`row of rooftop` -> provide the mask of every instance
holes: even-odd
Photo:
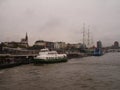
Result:
[[[20,42],[2,42],[1,44],[4,46],[12,48],[19,48],[17,47],[22,48],[28,48],[39,49],[44,48],[55,49],[59,49],[72,48],[79,48],[83,46],[83,44],[82,43],[70,44],[71,43],[66,44],[65,42],[54,42],[41,40],[37,40],[34,44],[33,46],[29,46],[28,41],[28,37],[27,32],[25,38],[22,38]]]
[[[56,49],[69,49],[74,48],[72,49],[86,48],[86,45],[85,45],[81,43],[72,44],[63,42],[54,42],[41,40],[37,40],[34,44],[33,46],[29,46],[28,41],[28,37],[27,32],[25,38],[22,38],[20,42],[2,42],[1,44],[6,47],[15,48],[24,48],[29,49],[27,48],[32,49],[39,49],[43,48]],[[110,47],[114,48],[119,48],[119,42],[115,41],[114,43],[115,44]],[[97,42],[97,47],[102,48],[102,42],[100,41]],[[95,48],[95,46],[90,47],[93,48]]]

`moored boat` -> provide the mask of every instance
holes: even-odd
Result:
[[[93,53],[94,56],[99,56],[103,55],[103,53],[102,49],[98,48],[97,47],[94,51],[94,55]]]
[[[53,63],[66,62],[67,60],[67,55],[65,54],[58,54],[57,51],[49,51],[49,49],[45,48],[46,49],[41,49],[41,51],[40,51],[38,56],[35,57],[33,62],[35,63],[33,64],[46,64]]]

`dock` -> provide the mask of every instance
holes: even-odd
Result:
[[[38,55],[36,54],[25,54],[27,55],[20,54],[16,55],[8,54],[0,54],[0,69],[3,68],[11,67],[20,65],[24,64],[28,64],[33,62],[33,58]]]

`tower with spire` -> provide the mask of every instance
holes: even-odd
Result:
[[[22,38],[21,41],[22,46],[26,47],[30,46],[28,44],[28,36],[26,31],[26,35],[25,38]]]
[[[25,39],[28,44],[28,36],[26,31],[26,35]]]

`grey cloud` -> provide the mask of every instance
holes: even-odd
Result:
[[[120,19],[119,21],[120,15],[120,1],[118,0],[0,0],[0,38],[1,36],[0,41],[8,41],[8,37],[9,37],[9,41],[16,41],[20,40],[20,38],[24,37],[25,33],[28,32],[30,40],[29,40],[32,45],[37,39],[42,39],[56,41],[75,42],[80,42],[82,39],[82,30],[83,24],[85,21],[87,29],[89,24],[90,26],[90,30],[94,38],[94,43],[98,40],[102,40],[104,43],[104,45],[108,45],[113,43],[113,41],[118,40],[120,43],[120,37],[119,39],[120,33],[120,25],[119,27]]]

